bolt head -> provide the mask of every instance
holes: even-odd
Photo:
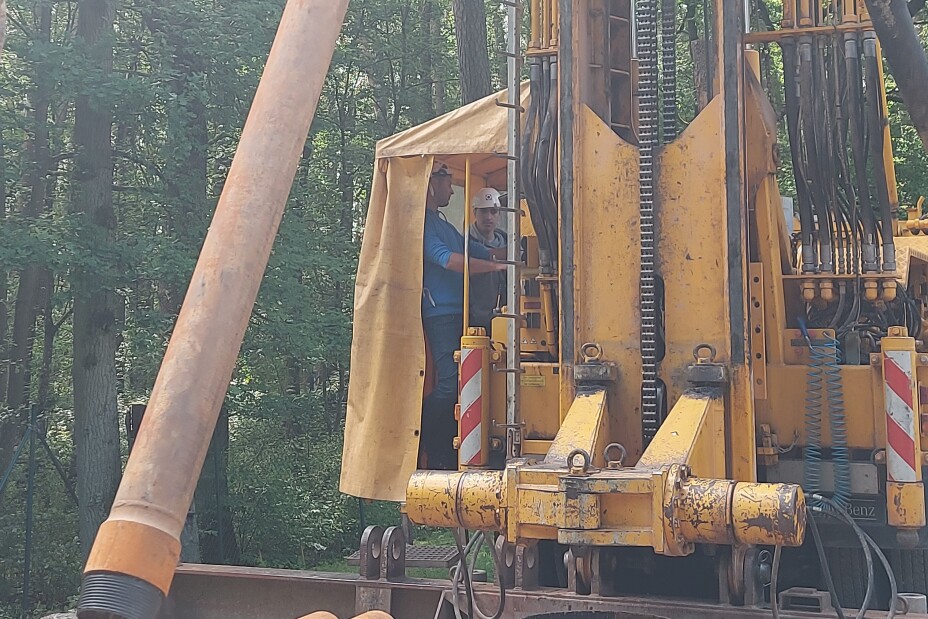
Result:
[[[878,366],[881,365],[881,355],[876,353],[874,353],[870,355],[870,364],[874,366]]]
[[[886,462],[886,454],[885,450],[878,450],[874,455],[874,462],[881,464]]]
[[[919,355],[918,359],[920,364],[924,365],[928,365],[928,355]]]

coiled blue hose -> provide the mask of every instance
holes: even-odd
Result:
[[[831,500],[842,509],[848,508],[851,491],[851,480],[842,377],[841,376],[838,340],[832,334],[825,334],[826,343],[822,348],[824,359],[822,364],[825,381],[826,395],[829,411],[829,420],[831,436],[832,459],[834,463],[834,493]]]
[[[810,349],[810,363],[808,367],[805,404],[805,417],[806,445],[804,452],[803,488],[806,493],[821,492],[822,431],[823,383],[823,371],[824,355],[813,345],[804,321],[800,321],[800,329]]]
[[[810,362],[807,375],[805,424],[807,444],[804,453],[803,487],[806,492],[822,492],[821,482],[823,407],[828,406],[831,439],[832,461],[834,465],[834,492],[832,501],[843,509],[850,503],[851,483],[843,389],[840,367],[840,356],[837,339],[831,334],[826,335],[824,345],[814,345],[804,322],[800,320],[800,329],[810,349]]]

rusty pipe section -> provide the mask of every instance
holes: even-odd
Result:
[[[502,490],[503,484],[503,471],[468,470],[456,472],[434,471],[415,471],[407,485],[406,504],[407,517],[415,524],[438,527],[502,531],[504,527]]]
[[[349,0],[288,0],[236,153],[151,396],[146,416],[107,520],[100,528],[85,569],[78,614],[81,619],[147,619],[154,617],[170,586],[180,551],[179,537],[272,247],[345,14]]]

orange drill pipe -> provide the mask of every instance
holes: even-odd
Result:
[[[78,616],[82,619],[153,619],[169,589],[180,552],[179,538],[273,244],[347,8],[348,0],[288,0],[237,150],[150,399],[147,414],[130,457],[109,517],[99,530],[85,568]]]

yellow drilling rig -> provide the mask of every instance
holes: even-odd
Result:
[[[697,8],[704,43],[694,67],[699,111],[684,129],[677,104],[677,2],[614,0],[508,0],[508,90],[379,142],[356,287],[355,324],[341,491],[358,497],[402,502],[411,523],[455,530],[452,582],[406,578],[405,570],[422,551],[397,527],[364,531],[357,576],[176,565],[184,519],[266,260],[346,3],[290,0],[118,495],[86,566],[79,615],[84,619],[173,617],[289,617],[324,609],[343,617],[374,609],[405,617],[758,617],[812,608],[843,618],[836,605],[917,611],[928,584],[922,406],[928,406],[928,350],[920,340],[928,301],[928,238],[900,225],[879,43],[863,1],[783,0],[775,27],[752,31],[751,2],[706,0]],[[435,160],[444,162],[465,198],[462,233],[471,225],[470,199],[477,186],[507,189],[507,298],[487,329],[470,325],[464,301],[455,471],[419,469],[423,394],[432,373],[422,328],[424,199]],[[472,583],[472,558],[482,544],[492,549],[496,583]],[[772,53],[783,62],[777,90],[762,65]],[[527,7],[531,32],[524,49],[519,27]],[[461,283],[468,300],[471,279],[466,255]],[[777,91],[780,117],[767,90]]]

